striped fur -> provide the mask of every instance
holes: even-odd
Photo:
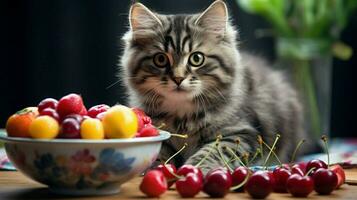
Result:
[[[173,133],[186,133],[190,136],[187,140],[172,138],[164,143],[161,154],[161,159],[166,159],[175,152],[187,141],[188,147],[175,160],[176,165],[187,163],[195,164],[208,152],[218,133],[223,135],[222,144],[235,149],[235,139],[240,138],[241,146],[237,153],[254,152],[258,145],[256,141],[257,135],[262,135],[267,142],[271,144],[277,133],[282,135],[281,140],[277,149],[282,160],[286,161],[297,141],[303,137],[303,128],[302,109],[296,93],[287,82],[284,75],[267,67],[265,63],[258,58],[241,52],[237,48],[236,31],[228,20],[227,8],[223,1],[215,1],[204,13],[189,15],[163,15],[154,13],[141,4],[137,3],[132,6],[130,13],[130,29],[123,38],[125,45],[124,53],[121,58],[122,77],[128,89],[130,104],[143,109],[151,116],[156,124],[166,123],[166,129]],[[217,153],[213,153],[203,164],[202,168],[206,171],[217,166],[223,166],[222,162]],[[190,54],[194,52],[203,52],[205,60],[203,65],[198,67],[193,66],[188,62]],[[154,56],[161,52],[168,56],[169,64],[162,68],[156,66],[153,60]],[[175,77],[184,77],[179,90],[173,81]]]

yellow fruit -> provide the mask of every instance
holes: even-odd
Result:
[[[104,129],[102,123],[99,119],[88,118],[83,121],[81,125],[81,138],[84,139],[104,139]]]
[[[111,107],[106,113],[102,121],[107,138],[130,138],[134,137],[137,132],[138,128],[138,120],[136,115],[132,110],[132,109],[125,106],[120,105],[116,105],[116,106]]]
[[[31,137],[37,139],[51,139],[56,138],[59,133],[59,125],[57,121],[53,118],[49,116],[39,116],[32,122],[29,128],[29,132]]]

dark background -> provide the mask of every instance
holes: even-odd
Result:
[[[122,87],[118,84],[109,88],[107,87],[116,81],[118,59],[122,48],[120,38],[127,29],[128,24],[127,15],[131,1],[125,0],[56,0],[8,1],[0,0],[0,97],[0,127],[4,127],[7,117],[23,107],[37,105],[40,100],[47,97],[59,98],[71,92],[80,93],[83,97],[88,107],[101,103],[112,105],[118,102],[125,103],[125,97]],[[357,55],[347,62],[334,60],[333,75],[331,130],[332,136],[347,137],[356,136],[355,115],[356,102],[355,93]],[[271,62],[276,58],[273,51],[274,43],[273,38],[256,38],[254,33],[257,28],[265,28],[269,27],[260,17],[249,15],[240,10],[233,0],[229,1],[230,11],[235,24],[239,26],[242,48],[263,56]],[[155,10],[164,13],[187,13],[198,12],[206,8],[213,1],[209,0],[143,0],[142,3]],[[355,15],[350,21],[348,28],[342,33],[342,40],[353,46],[357,53],[357,19]]]

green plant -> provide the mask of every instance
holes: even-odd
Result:
[[[277,45],[277,55],[285,59],[290,59],[296,84],[304,97],[309,113],[311,128],[317,139],[321,133],[320,113],[318,108],[315,84],[311,72],[312,60],[317,57],[334,55],[336,57],[343,60],[347,60],[352,56],[353,52],[352,48],[346,44],[340,41],[340,35],[342,31],[348,24],[348,20],[357,8],[357,0],[236,0],[242,9],[249,13],[259,15],[265,19],[271,24],[274,35],[280,39]]]
[[[347,26],[349,18],[357,8],[357,0],[236,0],[242,9],[250,13],[260,15],[270,22],[276,36],[285,37],[315,38],[327,40],[331,42],[331,52],[339,58],[345,60],[350,58],[352,54],[352,49],[347,45],[339,41],[341,31]]]

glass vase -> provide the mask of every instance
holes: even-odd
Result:
[[[285,69],[288,73],[293,82],[294,86],[298,89],[300,98],[303,101],[305,114],[305,121],[306,131],[310,134],[318,138],[323,134],[329,134],[330,122],[331,87],[332,76],[332,55],[330,49],[331,43],[329,40],[310,38],[277,38],[276,42],[277,60],[277,67]]]

